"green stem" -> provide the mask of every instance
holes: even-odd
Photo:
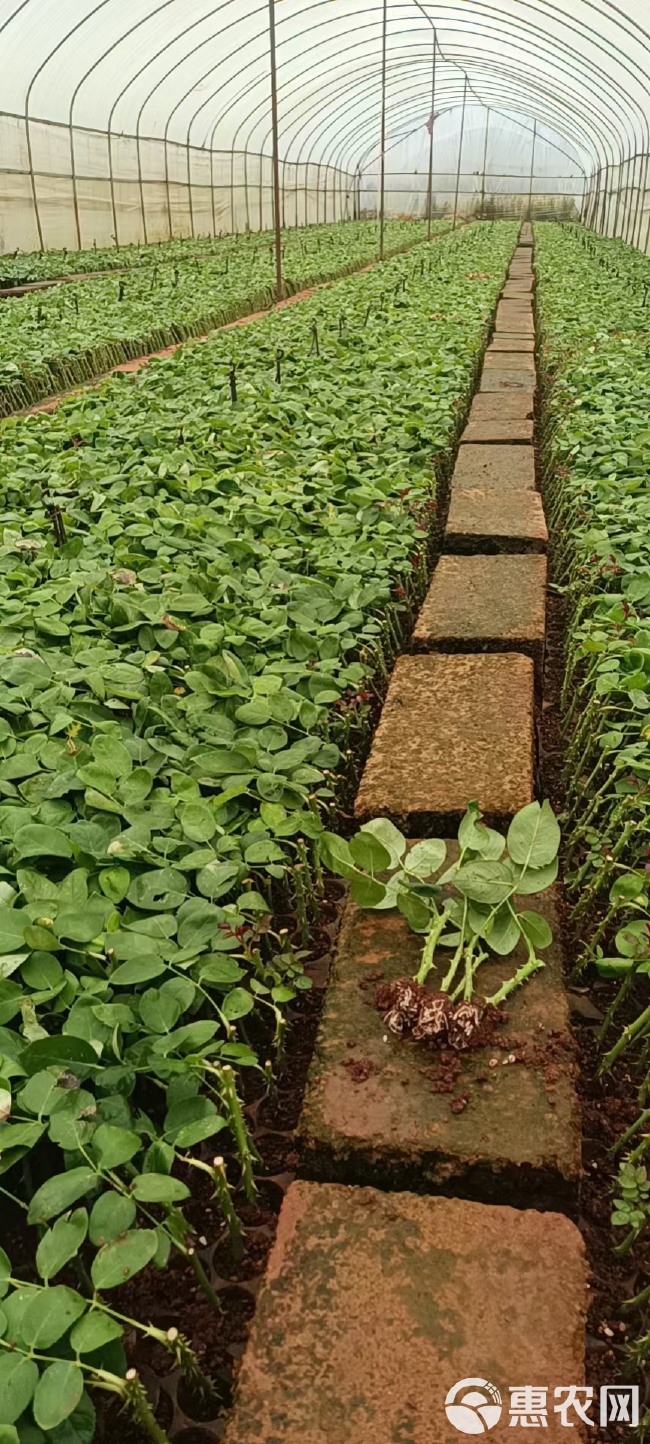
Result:
[[[445,914],[436,912],[435,916],[424,945],[420,967],[415,977],[415,981],[422,986],[434,965],[434,956],[437,945],[447,920]]]
[[[520,967],[511,978],[507,979],[501,986],[496,993],[486,1000],[486,1006],[493,1006],[497,1007],[503,1002],[536,971],[545,966],[544,962],[533,953],[531,953],[527,962]]]

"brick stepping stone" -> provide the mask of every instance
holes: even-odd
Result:
[[[506,349],[498,349],[492,344],[486,352],[484,358],[484,371],[514,369],[518,371],[525,371],[531,375],[535,376],[535,360],[532,352],[516,351],[510,346]]]
[[[463,443],[491,444],[524,443],[532,444],[533,438],[533,419],[523,420],[505,420],[497,421],[473,420],[469,422],[461,438]]]
[[[546,551],[548,536],[541,499],[538,493],[532,490],[518,491],[513,488],[459,488],[453,487],[452,491],[445,535],[445,550],[454,553],[474,553]]]
[[[498,368],[489,368],[483,372],[480,388],[480,393],[498,393],[510,391],[525,391],[532,397],[535,387],[535,373],[530,370],[525,370]]]
[[[469,421],[505,421],[525,419],[532,419],[534,408],[532,394],[512,395],[507,394],[495,396],[486,395],[479,392],[474,398],[470,411]]]
[[[545,967],[510,997],[505,1020],[491,1045],[458,1056],[458,1074],[441,1063],[439,1050],[389,1034],[373,1003],[379,977],[386,983],[416,973],[423,943],[397,911],[364,911],[349,901],[346,905],[299,1125],[302,1170],[312,1178],[447,1193],[495,1202],[576,1212],[581,1172],[580,1122],[575,1090],[576,1064],[569,1023],[553,888],[529,901],[554,927],[554,943],[544,951]],[[509,958],[495,958],[481,967],[481,986],[488,996],[527,959],[522,945]],[[449,965],[449,950],[440,950],[440,978]],[[449,863],[458,855],[457,845],[448,844]],[[456,1113],[453,1100],[466,1102]]]
[[[516,811],[533,799],[533,664],[529,657],[514,653],[499,655],[456,655],[400,656],[396,663],[355,804],[355,814],[359,821],[389,815],[409,836],[453,836],[471,798],[477,800],[484,814],[498,826],[506,824]]]
[[[501,301],[497,307],[496,320],[496,333],[513,334],[534,335],[534,324],[532,308],[526,307],[522,309],[517,303],[510,301]]]
[[[584,1381],[583,1336],[587,1289],[583,1242],[575,1225],[560,1215],[485,1206],[456,1199],[427,1198],[299,1181],[287,1190],[239,1377],[234,1408],[225,1433],[225,1444],[424,1444],[445,1444],[462,1437],[445,1416],[445,1398],[457,1381],[487,1376],[499,1390],[505,1406],[489,1437],[499,1444],[511,1439],[508,1387],[529,1383],[549,1389],[547,1444],[566,1444],[567,1431],[553,1411],[553,1389]]]
[[[523,336],[519,338],[501,333],[495,333],[488,351],[486,355],[498,352],[525,352],[531,355],[534,353],[534,338]]]
[[[535,462],[533,448],[523,445],[487,445],[473,444],[460,446],[452,478],[452,487],[459,490],[490,489],[531,490],[535,488]]]
[[[519,651],[533,657],[539,674],[543,657],[545,628],[546,560],[543,555],[442,555],[439,561],[412,636],[411,649],[417,652],[442,651]]]
[[[501,294],[503,299],[530,299],[532,291],[532,281],[522,277],[521,279],[517,278],[512,278],[507,281]]]

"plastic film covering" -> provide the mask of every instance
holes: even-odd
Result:
[[[271,107],[270,17],[274,20],[280,217],[286,225],[331,221],[360,214],[544,214],[575,217],[648,250],[650,226],[650,91],[647,0],[445,0],[115,0],[0,0],[0,63],[2,74],[0,129],[0,246],[2,250],[91,246],[271,227],[274,219],[273,118]]]

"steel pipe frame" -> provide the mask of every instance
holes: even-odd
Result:
[[[94,14],[109,0],[101,0],[100,4],[91,12],[67,31],[65,35],[59,38],[56,44],[40,64],[30,81],[26,103],[26,112],[25,117],[28,142],[28,149],[33,200],[40,244],[43,245],[43,235],[34,177],[33,158],[29,125],[30,120],[29,107],[32,91],[37,78],[41,75],[54,54],[58,52],[71,36],[83,25],[90,21]],[[619,19],[614,22],[621,30],[636,37],[640,35],[645,38],[646,33],[636,21],[631,21],[618,6],[607,0],[608,7]],[[563,25],[573,30],[575,34],[588,33],[594,34],[592,27],[588,26],[582,21],[570,26],[556,6],[546,6],[559,14]],[[636,208],[633,218],[631,206],[625,236],[629,236],[630,221],[632,221],[632,229],[633,237],[636,232],[638,215],[643,187],[639,183]],[[623,68],[636,79],[647,92],[647,86],[641,77],[642,73],[638,67],[633,70],[627,63],[626,58]],[[644,184],[647,177],[647,169],[650,162],[650,147],[646,141],[643,149],[644,161]],[[114,48],[130,35],[139,24],[146,22],[143,20],[130,27],[116,40],[110,49]],[[605,209],[604,214],[608,214],[611,206],[611,193],[607,202],[607,166],[606,164],[604,192]],[[6,29],[24,8],[24,3],[5,24]],[[630,158],[620,154],[616,161],[620,167]],[[597,9],[592,0],[584,0],[585,5],[591,10]],[[110,180],[112,187],[115,181],[112,172],[112,164],[109,159]],[[618,46],[612,47],[610,42],[609,48],[610,54],[614,49],[620,57],[621,52]],[[595,44],[600,50],[605,48],[600,42],[599,38],[595,36]],[[155,10],[145,19],[148,20],[159,11]],[[71,147],[73,152],[73,134],[71,125]],[[617,219],[616,215],[614,225],[614,233],[616,233]],[[647,135],[647,124],[644,116],[644,128]],[[73,189],[76,198],[76,191],[73,174]],[[526,28],[537,28],[530,26],[526,21]],[[191,203],[191,184],[190,187],[190,205]],[[93,69],[98,62],[94,62]],[[74,160],[72,162],[74,171]],[[180,37],[175,37],[175,41]]]
[[[348,117],[347,112],[348,108],[346,106],[346,126],[349,131],[350,129],[357,139],[359,138],[358,125],[356,117],[351,121],[349,127],[347,124]],[[575,134],[569,132],[566,137],[572,144],[581,143],[576,141]],[[347,140],[347,134],[343,141],[341,150],[337,155],[337,160],[343,154]],[[362,151],[359,163],[360,163],[363,169],[365,158]],[[572,155],[570,158],[574,164],[580,166],[580,162]],[[555,124],[556,131],[562,132],[560,128],[562,123],[561,121]],[[340,128],[337,136],[332,138],[331,144],[333,145],[340,136]],[[520,101],[520,97],[515,93],[513,98],[518,104]],[[415,96],[415,103],[419,105],[419,96]],[[412,74],[412,62],[409,61],[410,74]],[[413,101],[413,97],[409,95],[409,101]],[[484,104],[483,100],[479,100],[478,104]],[[490,108],[494,109],[496,108],[493,103]],[[561,148],[556,145],[557,150]],[[586,143],[583,140],[582,144]],[[583,135],[587,134],[583,132]]]
[[[546,32],[543,32],[542,35],[543,40],[545,40],[545,44],[547,41],[547,37]],[[423,11],[423,7],[418,4],[417,5],[424,15],[426,13],[424,9]],[[208,104],[208,101],[204,101],[204,103],[202,103],[201,108],[204,108],[204,104]],[[501,16],[497,12],[497,16],[501,21]],[[621,146],[621,150],[623,150],[623,142],[620,142]],[[319,45],[315,45],[315,49],[319,49]],[[318,62],[316,62],[316,68],[318,68]],[[607,150],[605,150],[605,155],[607,155]],[[303,74],[306,72],[302,72],[302,77],[303,79]],[[237,128],[241,130],[241,126]],[[630,136],[628,136],[628,140],[630,140]],[[455,62],[456,65],[459,62]],[[599,91],[596,93],[599,94]],[[552,57],[555,58],[555,56]]]
[[[540,32],[538,31],[545,45],[548,45],[549,42],[549,38],[546,32]],[[609,81],[610,77],[604,72],[600,72],[604,81]],[[578,28],[574,26],[568,26],[577,34],[579,33]],[[500,12],[495,12],[498,20],[499,19],[500,22],[502,18]],[[598,48],[603,49],[603,46],[599,44],[597,36],[595,38],[597,45],[598,43]],[[584,75],[584,71],[580,68],[578,72],[582,77]],[[621,150],[620,154],[624,153],[624,147],[621,141]],[[630,136],[628,131],[627,135],[628,143],[630,143]],[[545,77],[545,84],[547,85],[548,81],[548,77]],[[598,67],[594,67],[592,62],[592,69],[598,69]],[[537,27],[531,27],[527,27],[537,30]],[[598,95],[602,94],[602,92],[598,90]],[[483,30],[485,31],[486,27],[484,25]],[[512,44],[511,38],[509,43]],[[553,7],[551,8],[555,9],[558,7]],[[551,47],[552,52],[554,47]],[[644,120],[645,122],[645,117],[642,117]],[[208,103],[204,102],[203,104]],[[565,24],[568,22],[564,22]],[[315,27],[310,27],[313,28]],[[304,71],[303,74],[304,76]],[[629,71],[629,67],[628,68]]]
[[[589,147],[589,138],[586,132],[582,131],[582,138],[577,142],[575,135],[568,133],[566,138],[570,139],[572,144],[578,144],[580,148]],[[356,137],[358,137],[357,119],[356,115],[350,125],[350,131]],[[345,103],[347,99],[347,79],[344,78],[341,94],[342,92]],[[356,83],[357,98],[359,94],[359,83],[358,85],[359,72],[358,67],[355,71]],[[344,146],[337,156],[337,160],[344,166],[343,154]],[[562,121],[555,123],[556,134],[558,130],[562,133]],[[311,164],[313,152],[313,147],[307,159],[307,164]],[[575,154],[569,157],[574,164],[581,164],[576,159]],[[521,105],[521,98],[518,93],[515,98],[518,105]],[[298,163],[302,155],[303,144],[298,152]],[[349,105],[345,104],[346,115],[349,117]],[[314,103],[315,108],[320,108],[318,99]],[[409,59],[410,71],[412,75],[413,68],[412,63]],[[477,104],[484,104],[481,98],[477,98]],[[555,149],[562,150],[556,144]],[[491,109],[497,109],[493,104]],[[329,124],[334,123],[330,120]],[[516,123],[521,124],[520,120]],[[336,118],[338,118],[338,112]]]
[[[189,123],[188,134],[196,117],[210,102],[213,97],[214,96],[210,96],[205,99],[197,109]],[[535,30],[537,34],[541,37],[545,45],[549,45],[549,37],[546,32],[542,31],[537,27],[531,26],[529,24],[528,28],[531,29],[531,28]],[[305,31],[301,32],[304,34],[308,33],[313,30],[320,30],[323,24],[327,24],[332,18],[330,14],[327,21],[321,23],[320,25],[308,27]],[[600,43],[598,38],[591,28],[592,27],[587,27],[590,31],[590,33],[594,36],[595,42],[600,50],[604,49]],[[214,135],[217,124],[218,125],[220,117],[217,117],[213,130],[211,138],[211,146],[213,145]],[[568,28],[572,29],[574,33],[578,34],[579,32],[578,27],[569,25],[567,24],[569,23],[563,20],[563,24],[568,25]],[[419,10],[427,17],[427,13],[424,9],[423,6],[419,4],[419,0],[415,0]],[[599,71],[604,81],[609,81],[610,79],[606,72]],[[502,22],[502,16],[500,12],[494,10],[494,13],[499,22]],[[557,57],[557,53],[555,49],[551,45],[551,52],[556,60]],[[584,73],[583,68],[579,68],[578,72],[582,77]],[[246,69],[250,68],[250,65],[254,65],[257,61],[252,61],[254,62],[250,62],[249,66],[243,67]],[[310,48],[314,49],[320,49],[320,42],[315,46]],[[201,77],[202,80],[207,77],[207,75],[211,73],[209,70],[205,75]],[[301,80],[304,79],[304,69],[301,73]],[[598,67],[594,67],[592,61],[592,69],[600,70]],[[236,133],[237,134],[241,128],[241,123]],[[317,7],[312,6],[308,8],[310,10]],[[488,8],[492,11],[492,7],[484,7],[482,8]],[[553,6],[552,8],[557,11],[557,7]],[[312,68],[318,68],[318,61],[316,66]],[[589,0],[585,0],[585,3],[589,3]],[[510,43],[512,44],[512,42],[509,34]],[[428,18],[430,23],[432,24],[429,16]],[[600,95],[601,93],[600,91],[596,92]],[[578,59],[582,59],[581,58],[578,54]],[[369,27],[360,27],[364,29]],[[239,48],[246,48],[244,46]],[[246,151],[248,148],[246,145]],[[629,134],[628,139],[629,141]]]
[[[621,136],[620,132],[618,132],[617,137],[617,141],[620,148],[619,153],[620,155],[624,148],[624,142]],[[543,77],[542,81],[544,89],[543,93],[546,95],[548,87],[548,77]],[[601,138],[601,145],[603,149],[608,160],[607,152],[607,148]],[[525,99],[523,106],[520,98],[518,98],[518,103],[520,107],[525,109]],[[301,80],[304,80],[304,69],[301,75]],[[630,142],[630,136],[628,131],[627,135],[628,143]],[[545,119],[543,113],[540,118],[543,120]],[[588,143],[586,147],[589,151],[589,147]],[[543,39],[546,40],[546,36],[543,36]],[[481,100],[481,97],[477,97],[477,99]],[[458,62],[449,62],[458,64]],[[241,124],[240,126],[237,130],[241,129]],[[581,106],[581,114],[583,108]],[[350,48],[356,48],[354,47],[347,47]],[[599,91],[599,97],[601,92]],[[557,130],[557,124],[556,127]]]

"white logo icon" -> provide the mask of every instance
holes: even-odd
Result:
[[[488,1431],[496,1425],[502,1413],[502,1402],[500,1393],[497,1387],[486,1380],[478,1378],[468,1378],[458,1382],[449,1390],[445,1402],[445,1411],[448,1419],[453,1426],[464,1434],[480,1434]]]

